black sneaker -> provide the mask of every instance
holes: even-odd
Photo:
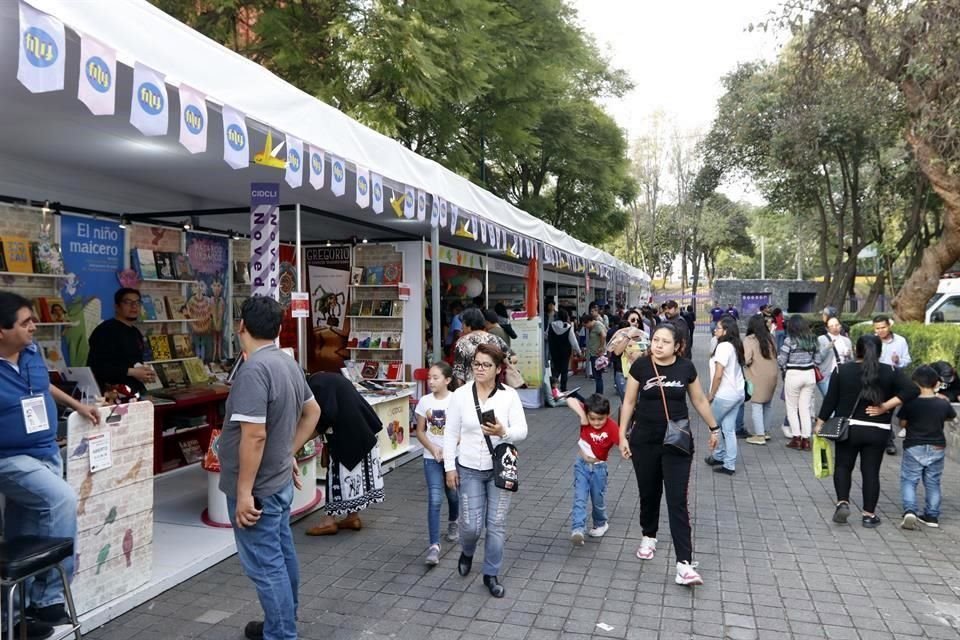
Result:
[[[879,517],[875,515],[872,516],[864,515],[862,517],[862,523],[863,527],[868,528],[875,528],[880,525],[881,521]]]
[[[721,465],[724,463],[716,459],[711,455],[709,455],[704,458],[705,463],[710,466]]]
[[[44,607],[28,607],[26,611],[27,618],[55,626],[67,624],[73,624],[63,603],[58,603]]]
[[[27,619],[16,626],[15,637],[19,639],[21,627],[26,627],[26,638],[29,640],[44,640],[50,637],[54,634],[54,626],[41,621]],[[4,632],[5,635],[5,627]]]
[[[735,470],[732,470],[722,466],[718,466],[713,469],[714,473],[729,475],[727,476],[732,476],[735,474]]]
[[[939,528],[939,522],[937,517],[931,516],[925,514],[921,516],[917,516],[917,520],[921,523],[928,527],[935,528]]]
[[[885,450],[887,455],[895,456],[898,452],[897,448],[895,444],[892,443],[887,446]]]
[[[841,503],[837,505],[835,512],[833,516],[833,522],[840,524],[846,524],[850,514],[850,508],[848,503]]]
[[[249,640],[262,640],[264,636],[263,635],[264,621],[252,621],[248,622],[244,630],[244,636]]]
[[[743,429],[739,429],[741,430],[736,430],[735,434],[738,439],[744,439],[750,437],[751,435],[749,432]]]

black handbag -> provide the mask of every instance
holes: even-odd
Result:
[[[492,457],[494,481],[495,486],[501,489],[513,492],[517,491],[519,487],[519,478],[517,466],[518,452],[515,446],[509,443],[502,442],[493,448],[491,439],[488,435],[484,434],[485,441]],[[475,382],[472,389],[478,420],[482,428],[483,422],[482,413]],[[496,386],[491,396],[496,393]]]
[[[663,388],[663,381],[660,376],[655,363],[651,356],[651,363],[655,371],[667,421],[667,428],[663,442],[663,446],[672,452],[681,454],[687,456],[691,456],[693,452],[693,440],[688,419],[674,420],[670,418]]]
[[[846,441],[849,436],[850,421],[855,412],[860,400],[862,394],[859,393],[849,416],[834,416],[824,422],[821,426],[817,435],[828,440],[839,442]]]

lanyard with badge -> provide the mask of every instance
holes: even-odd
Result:
[[[20,401],[27,435],[49,430],[50,426],[45,404],[45,398],[43,393],[34,393],[28,363],[25,363],[21,370],[26,373],[26,381],[29,391],[27,396],[23,396]]]

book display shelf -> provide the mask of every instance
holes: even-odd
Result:
[[[403,306],[398,285],[402,279],[403,254],[389,245],[357,246],[351,273],[350,298],[347,316],[350,320],[350,332],[347,343],[353,365],[364,379],[379,382],[401,382],[405,380],[403,360]]]

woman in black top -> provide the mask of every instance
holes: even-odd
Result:
[[[851,418],[848,440],[836,443],[836,460],[834,478],[837,501],[833,522],[846,523],[850,513],[849,500],[852,472],[859,455],[862,480],[862,525],[872,529],[881,523],[875,512],[880,490],[879,473],[891,427],[892,411],[898,406],[915,398],[920,390],[898,369],[879,362],[882,345],[879,338],[872,334],[859,337],[855,347],[855,361],[842,364],[831,378],[829,388],[819,413],[816,429],[818,433],[823,422],[834,416],[847,416]]]
[[[657,327],[651,342],[650,355],[638,358],[631,366],[620,416],[620,449],[623,456],[633,461],[640,498],[642,540],[636,554],[639,559],[648,560],[654,557],[661,497],[666,492],[670,529],[677,555],[677,572],[675,582],[682,585],[696,585],[704,583],[692,563],[692,540],[687,498],[692,457],[668,451],[663,444],[668,422],[664,407],[664,396],[670,418],[674,421],[688,418],[687,396],[710,429],[709,447],[712,451],[717,445],[719,427],[711,411],[709,402],[697,380],[697,371],[692,362],[678,355],[684,348],[682,332],[669,321]],[[632,422],[633,427],[628,441],[626,433]]]

